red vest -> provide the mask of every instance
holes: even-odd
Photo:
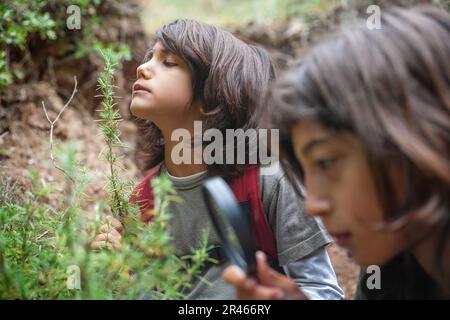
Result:
[[[252,224],[253,234],[258,249],[268,253],[273,259],[277,260],[277,252],[275,238],[266,216],[259,192],[259,166],[248,166],[240,176],[231,181],[229,185],[239,203],[248,202],[250,207],[251,220]],[[150,213],[154,205],[153,191],[151,185],[151,179],[159,174],[160,166],[156,166],[150,170],[146,177],[138,184],[130,198],[130,202],[135,203],[136,199],[141,211],[142,220],[148,223],[151,219]]]

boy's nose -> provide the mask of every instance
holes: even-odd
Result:
[[[141,64],[136,70],[137,74],[137,78],[143,78],[148,80],[151,79],[152,75],[151,76],[151,71],[149,67],[148,62],[147,63]]]
[[[331,204],[329,200],[326,200],[322,198],[320,198],[311,193],[307,192],[305,202],[305,209],[308,214],[312,216],[316,216],[321,217],[330,213],[331,211]]]

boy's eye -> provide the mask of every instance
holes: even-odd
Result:
[[[321,169],[323,170],[327,170],[328,169],[334,164],[336,159],[332,158],[323,158],[325,159],[320,159],[316,161],[315,162],[316,166]]]
[[[168,67],[172,67],[177,66],[177,63],[168,61],[166,59],[165,61],[164,59],[163,64]]]

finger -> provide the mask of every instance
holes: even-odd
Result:
[[[261,252],[262,251],[257,251],[256,253],[257,269],[258,278],[261,283],[261,284],[268,285],[276,285],[270,281],[274,280],[272,279],[271,270],[272,270],[267,261],[267,257],[266,257],[265,253]]]
[[[280,288],[263,286],[258,284],[255,279],[249,278],[244,281],[244,283],[236,288],[236,295],[239,299],[244,300],[275,300],[284,298],[285,294],[283,292]]]
[[[101,241],[109,242],[113,244],[120,244],[120,239],[116,237],[111,233],[103,233],[96,236],[93,242],[103,242]]]
[[[273,287],[269,287],[261,285],[257,285],[253,288],[252,292],[252,296],[251,297],[247,297],[248,299],[259,300],[276,300],[283,299],[285,296],[284,292],[279,288]]]
[[[246,275],[242,269],[237,266],[233,265],[226,268],[223,273],[223,277],[226,282],[235,286],[242,285],[246,279]]]
[[[112,225],[114,229],[115,229],[120,233],[124,232],[123,231],[123,226],[120,221],[110,215],[104,215],[102,219],[102,220],[104,223],[108,223]]]
[[[90,246],[91,249],[97,251],[104,249],[108,249],[114,246],[109,242],[103,241],[95,241],[97,242],[92,242]]]
[[[99,233],[103,234],[107,234],[109,233],[113,235],[113,237],[120,239],[121,239],[122,235],[115,229],[114,229],[112,225],[104,224],[103,225],[102,224],[98,230]]]
[[[115,227],[122,227],[122,226],[121,222],[117,219],[115,218],[111,215],[105,214],[107,215],[103,215],[102,220],[102,221],[110,223]]]
[[[113,248],[117,250],[121,250],[122,248],[122,246],[120,242],[116,241],[110,241],[95,241],[91,243],[90,248],[94,250],[100,250],[105,249],[112,250]]]
[[[263,252],[259,251],[256,254],[258,278],[261,284],[268,286],[281,288],[283,291],[291,293],[291,292],[295,292],[299,291],[297,284],[290,278],[284,275],[273,270],[268,264],[266,255]]]
[[[253,299],[253,289],[256,285],[256,281],[253,279],[248,277],[242,269],[238,267],[233,265],[226,268],[223,273],[223,277],[226,282],[234,286],[236,290],[236,296],[240,299]]]

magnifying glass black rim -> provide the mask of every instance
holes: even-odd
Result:
[[[255,255],[255,246],[249,217],[244,216],[242,211],[233,193],[226,182],[221,177],[214,177],[206,180],[203,185],[203,192],[205,200],[209,210],[213,213],[211,217],[214,226],[223,245],[224,250],[230,261],[248,272],[253,273],[256,264]],[[233,229],[237,237],[242,248],[245,260],[233,249],[231,244],[228,239],[224,234],[216,215],[212,201],[214,201],[216,205],[226,217]]]

